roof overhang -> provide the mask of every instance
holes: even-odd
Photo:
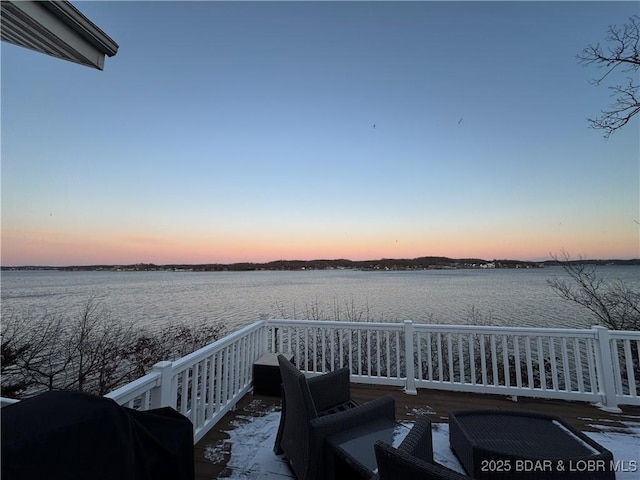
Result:
[[[104,55],[111,57],[117,53],[118,45],[68,1],[13,1],[1,0],[1,22],[0,26],[1,40],[56,57],[101,70],[104,68]]]

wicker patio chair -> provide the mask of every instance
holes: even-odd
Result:
[[[472,478],[447,468],[434,462],[433,457],[433,451],[431,423],[427,417],[420,415],[409,433],[397,448],[381,441],[376,442],[374,446],[378,468],[378,472],[371,480],[460,480]]]
[[[298,480],[322,480],[332,477],[333,462],[325,448],[325,438],[333,434],[365,424],[375,419],[384,418],[395,420],[395,402],[392,396],[387,395],[361,405],[350,404],[349,381],[349,369],[341,369],[319,376],[308,378],[283,356],[279,354],[278,358],[283,384],[283,391],[281,421],[274,452],[284,454]]]

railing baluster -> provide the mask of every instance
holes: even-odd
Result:
[[[196,417],[197,421],[197,425],[200,426],[204,423],[205,418],[206,398],[206,389],[207,385],[206,378],[207,373],[206,366],[206,359],[204,359],[198,364],[200,365],[198,377],[198,391],[197,396],[198,400],[197,405],[197,413]]]
[[[283,347],[282,351],[285,352],[291,352],[291,328],[287,328],[287,347],[285,350]]]
[[[326,372],[326,329],[322,328],[320,329],[321,335],[321,360],[322,364],[321,368],[321,372],[324,373]]]
[[[420,332],[416,332],[417,348],[417,364],[418,366],[417,377],[420,380],[424,379],[423,378],[422,353],[422,335]]]
[[[632,355],[631,348],[631,344],[629,339],[625,339],[621,341],[623,341],[625,356],[625,360],[627,376],[628,388],[628,392],[619,392],[622,393],[627,393],[633,396],[637,396],[635,381],[634,368]]]
[[[188,400],[189,372],[193,369],[187,369],[182,373],[181,404],[180,411],[183,415],[188,416],[188,409],[189,407]]]
[[[229,393],[231,384],[232,376],[231,372],[233,368],[230,355],[230,346],[225,348],[224,363],[224,375],[223,392],[222,390],[223,397],[222,402],[226,405],[229,399]]]
[[[376,365],[377,367],[376,372],[376,376],[380,377],[381,375],[381,369],[380,364],[381,360],[380,343],[380,331],[376,329],[376,343],[375,347],[376,353]]]
[[[358,347],[357,351],[358,357],[357,356],[358,364],[357,366],[358,370],[358,375],[362,375],[362,330],[358,330]]]
[[[458,357],[459,367],[458,371],[459,375],[459,382],[464,385],[465,381],[464,355],[463,351],[464,345],[464,338],[462,334],[459,333],[456,335],[458,347]]]
[[[367,357],[367,375],[371,377],[371,333],[369,329],[367,329],[366,332]]]
[[[313,327],[311,330],[313,345],[312,353],[313,357],[313,365],[312,369],[313,373],[318,371],[317,367],[318,355],[317,328]]]
[[[436,343],[437,349],[437,353],[436,358],[438,366],[438,381],[441,382],[443,381],[443,364],[442,359],[443,361],[442,350],[442,336],[441,332],[437,332]]]
[[[468,336],[469,353],[470,371],[470,382],[472,385],[476,385],[476,372],[475,349],[475,339],[473,333],[469,333]]]
[[[567,345],[566,337],[561,338],[561,352],[563,364],[563,371],[564,383],[565,391],[570,392],[572,387],[571,386],[572,381],[571,380],[571,374],[569,364]]]
[[[208,395],[207,408],[205,414],[207,420],[211,419],[213,416],[215,405],[215,354],[209,357],[208,386]]]
[[[509,359],[509,353],[508,340],[507,335],[502,335],[502,347],[503,351],[502,358],[503,364],[504,384],[507,388],[511,386],[510,376]]]
[[[401,378],[402,376],[401,365],[401,351],[400,332],[396,331],[395,339],[396,341],[396,378]]]
[[[596,368],[595,364],[596,360],[595,359],[596,351],[595,347],[596,343],[596,339],[587,339],[587,345],[588,349],[587,355],[589,372],[590,390],[593,394],[598,392],[598,382]]]
[[[555,352],[555,338],[551,337],[547,337],[549,342],[549,359],[551,364],[552,376],[552,389],[555,390],[559,389],[558,384],[557,359]]]
[[[514,354],[514,366],[516,377],[516,386],[519,390],[522,388],[522,374],[521,367],[520,344],[520,338],[517,334],[513,336]]]
[[[432,332],[427,332],[426,342],[427,352],[427,373],[429,382],[434,380],[433,368],[432,351]]]
[[[215,380],[216,398],[216,402],[215,411],[218,412],[221,408],[223,401],[223,393],[224,375],[223,370],[224,350],[216,353],[217,370],[217,374]]]
[[[330,335],[330,340],[331,362],[331,370],[335,369],[336,367],[335,359],[336,341],[336,330],[334,329],[329,329]]]
[[[349,351],[348,355],[348,364],[350,372],[353,372],[353,331],[349,331],[348,344]]]
[[[547,390],[546,379],[546,368],[544,355],[543,352],[542,339],[539,335],[537,338],[537,343],[538,367],[539,371],[538,372],[540,380],[541,390]]]
[[[499,383],[498,367],[497,360],[497,352],[496,339],[495,335],[491,335],[490,341],[491,351],[492,364],[493,380],[493,385],[498,387]]]
[[[482,384],[487,386],[488,381],[486,359],[485,339],[485,335],[481,333],[480,338],[480,343],[479,343],[481,355],[480,354],[481,364]]]
[[[524,337],[525,343],[525,348],[526,362],[528,381],[528,389],[534,389],[535,385],[533,371],[533,364],[531,352],[531,337],[527,335]]]
[[[574,359],[577,384],[578,391],[582,393],[585,391],[584,384],[582,365],[582,357],[579,339],[574,336],[573,343]]]
[[[342,329],[338,329],[337,331],[339,346],[339,364],[338,368],[343,368],[344,366],[344,344],[343,346],[344,330]]]
[[[246,337],[241,341],[241,345],[243,349],[242,356],[242,378],[241,387],[245,387],[249,384],[251,380],[250,369],[248,368],[249,364],[249,357],[250,347],[249,349],[250,341],[250,337]]]
[[[385,342],[386,360],[386,364],[387,378],[391,377],[390,351],[390,333],[387,329],[387,331],[385,331]]]
[[[615,390],[617,394],[622,394],[623,390],[622,377],[620,365],[620,356],[619,345],[617,340],[612,338],[610,341],[611,357],[611,361],[613,368],[614,380],[615,386]]]
[[[454,382],[454,369],[452,340],[451,335],[452,335],[450,332],[446,334],[447,336],[447,350],[448,352],[449,382],[452,383]]]

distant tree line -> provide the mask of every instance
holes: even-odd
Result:
[[[427,256],[409,259],[384,259],[356,261],[345,259],[289,260],[280,260],[263,263],[243,262],[228,264],[173,264],[159,265],[146,263],[127,265],[94,265],[57,267],[43,266],[17,266],[11,267],[3,266],[1,270],[45,270],[68,271],[185,271],[202,272],[215,271],[306,270],[346,269],[367,270],[415,270],[485,268],[489,265],[493,268],[538,268],[546,266],[559,266],[563,263],[556,259],[537,262],[506,259],[499,259],[489,260],[477,258],[468,258],[456,259],[444,257]],[[598,259],[582,259],[569,261],[575,263],[597,265],[640,265],[640,259],[631,259],[627,260],[613,259],[602,260]]]

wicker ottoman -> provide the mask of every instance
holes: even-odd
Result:
[[[462,464],[468,474],[477,479],[569,479],[614,480],[613,457],[611,452],[558,418],[534,413],[502,410],[490,410],[474,411],[450,412],[449,419],[450,447]]]

